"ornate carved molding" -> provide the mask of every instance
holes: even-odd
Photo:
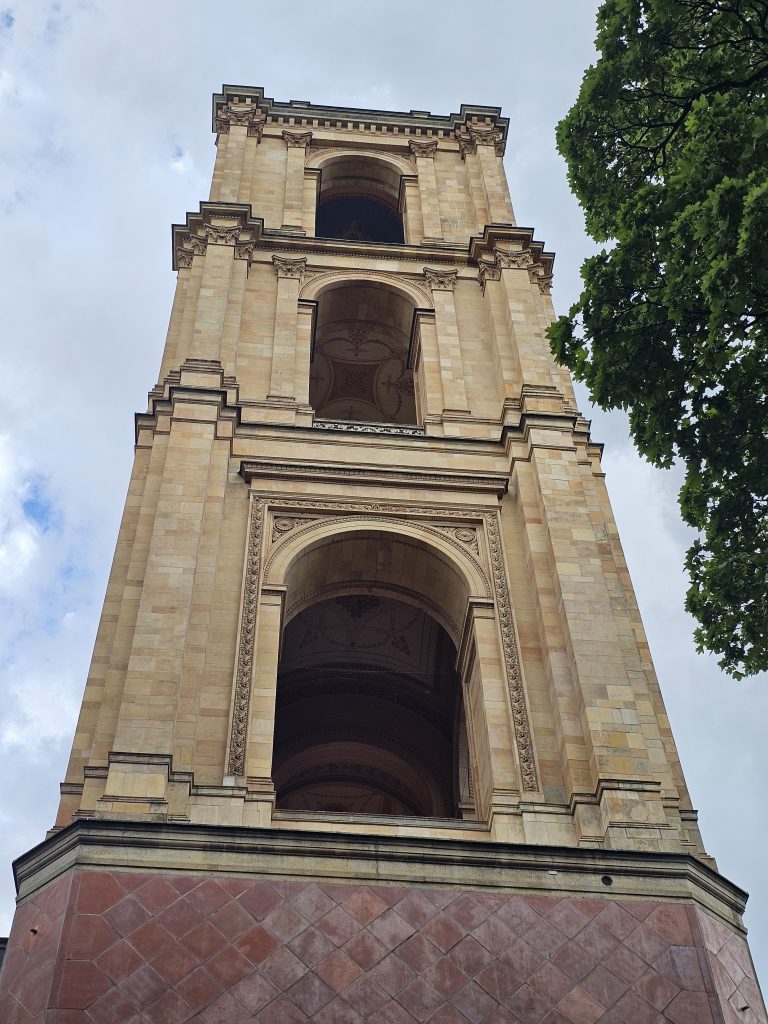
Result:
[[[217,110],[215,118],[215,129],[218,134],[228,134],[231,126],[246,126],[248,137],[256,137],[260,143],[266,121],[265,116],[259,108],[251,106],[237,107],[228,104]]]
[[[245,776],[245,759],[249,716],[260,575],[262,537],[265,507],[263,500],[252,497],[244,579],[241,616],[234,686],[233,710],[227,771],[228,775]]]
[[[511,703],[513,724],[517,745],[522,787],[527,792],[539,790],[539,783],[520,664],[518,644],[512,611],[497,513],[488,511],[484,516],[491,561],[491,567],[508,689]]]
[[[464,526],[462,527],[437,525],[438,529],[457,540],[463,545],[471,549],[476,555],[480,554],[476,528]]]
[[[411,139],[409,145],[410,152],[417,158],[423,158],[434,159],[438,146],[438,140],[423,141]]]
[[[425,436],[425,431],[423,427],[411,426],[401,426],[384,423],[379,424],[348,421],[341,421],[321,419],[316,418],[313,424],[313,428],[318,429],[343,431],[355,433],[382,433],[406,436]]]
[[[542,294],[551,294],[553,275],[547,273],[544,267],[540,264],[536,264],[528,267],[529,279],[538,286],[539,290]]]
[[[283,130],[281,134],[288,148],[299,148],[306,149],[311,143],[313,135],[312,131],[302,132],[295,132]]]
[[[425,267],[423,271],[426,281],[432,292],[439,291],[449,291],[453,292],[458,275],[458,270],[439,270]]]
[[[416,283],[413,279],[374,270],[356,269],[346,269],[330,271],[308,271],[305,276],[304,286],[300,298],[314,298],[316,294],[315,289],[317,285],[336,279],[346,279],[351,282],[362,281],[376,281],[391,285],[405,293],[417,305],[422,304],[426,307],[432,307],[432,302],[430,294],[421,282]]]
[[[276,271],[278,279],[297,279],[301,283],[303,280],[306,269],[307,259],[302,257],[294,259],[273,255],[272,261]]]

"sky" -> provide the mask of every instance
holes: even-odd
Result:
[[[505,162],[517,218],[557,253],[553,299],[564,313],[579,291],[579,265],[592,249],[554,141],[554,127],[576,98],[583,70],[593,59],[595,0],[486,0],[480,6],[431,0],[389,0],[386,5],[344,0],[294,0],[282,6],[223,0],[58,0],[0,0],[0,657],[0,934],[7,934],[13,909],[12,859],[39,842],[52,823],[89,662],[132,462],[133,413],[146,408],[146,393],[155,383],[176,280],[170,266],[170,227],[207,196],[214,155],[209,97],[225,83],[261,86],[275,99],[448,114],[465,102],[501,106],[511,122]],[[596,440],[605,443],[604,468],[623,544],[706,847],[724,875],[752,893],[745,920],[759,976],[768,984],[768,880],[763,851],[768,843],[767,744],[768,680],[765,676],[737,683],[719,671],[714,657],[695,653],[691,620],[684,612],[684,551],[692,540],[676,508],[680,473],[656,471],[638,458],[629,440],[624,416],[592,410],[582,390],[579,400]]]

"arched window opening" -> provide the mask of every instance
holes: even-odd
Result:
[[[310,403],[319,417],[328,419],[403,424],[416,424],[416,405],[413,373],[408,364],[414,306],[398,292],[381,285],[356,282],[335,287],[322,293],[320,297],[310,372]]]
[[[459,798],[453,779],[453,738],[458,682],[452,663],[456,653],[444,629],[423,610],[393,598],[360,592],[323,600],[300,613],[286,627],[278,683],[274,773],[278,808],[309,811],[456,817]]]
[[[403,243],[404,237],[402,218],[398,210],[400,175],[386,163],[365,157],[347,156],[331,162],[323,169],[322,184],[318,200],[316,223],[316,237],[383,243]]]
[[[358,531],[328,538],[302,554],[286,573],[288,621],[284,628],[278,674],[272,774],[278,811],[388,815],[411,817],[472,818],[476,812],[467,788],[470,761],[454,640],[446,628],[465,599],[466,588],[453,567],[429,547],[395,534]]]

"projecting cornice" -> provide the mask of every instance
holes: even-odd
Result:
[[[502,269],[512,268],[527,271],[531,281],[537,284],[543,295],[551,292],[555,254],[544,250],[544,243],[533,239],[534,231],[529,228],[492,224],[485,227],[482,235],[470,239],[469,251],[470,261],[478,265],[480,283],[485,287],[487,280],[498,280]]]
[[[232,85],[224,85],[220,93],[214,94],[212,116],[214,132],[228,130],[232,110],[238,118],[246,117],[245,111],[253,110],[254,125],[263,117],[266,123],[281,125],[289,129],[336,128],[433,139],[467,140],[470,147],[490,141],[498,153],[504,153],[510,120],[502,116],[500,108],[467,104],[462,104],[458,113],[436,115],[426,111],[393,112],[364,108],[326,106],[302,100],[283,102],[265,96],[263,88]]]
[[[250,204],[234,204],[202,202],[198,213],[188,213],[185,224],[172,224],[172,249],[173,269],[177,270],[190,266],[194,256],[203,254],[209,244],[231,245],[235,248],[235,258],[249,260],[252,256],[255,244],[263,235],[264,225],[262,218],[253,218]]]

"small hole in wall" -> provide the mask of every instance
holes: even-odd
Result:
[[[602,875],[601,880],[602,884],[608,887],[613,886],[613,878],[609,875]]]

